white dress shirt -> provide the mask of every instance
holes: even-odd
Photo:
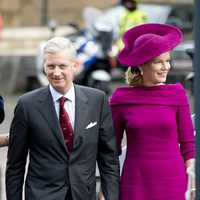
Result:
[[[73,128],[74,130],[75,116],[75,93],[74,86],[72,83],[72,86],[68,92],[64,95],[63,95],[59,93],[50,85],[50,90],[53,100],[55,108],[58,118],[59,118],[59,101],[60,97],[64,96],[65,97],[68,99],[65,101],[64,107],[68,114]]]

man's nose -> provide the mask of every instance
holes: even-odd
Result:
[[[53,74],[57,76],[61,74],[59,67],[55,67],[53,73]]]

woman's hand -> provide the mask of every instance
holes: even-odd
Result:
[[[186,161],[186,165],[188,177],[188,184],[186,194],[186,200],[195,200],[196,193],[195,178],[195,161],[194,159],[190,159]]]

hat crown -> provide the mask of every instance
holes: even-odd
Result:
[[[159,37],[161,36],[151,33],[147,33],[149,34],[145,34],[138,37],[135,41],[134,48],[139,48],[147,42],[151,42],[149,41],[154,40],[158,37]]]

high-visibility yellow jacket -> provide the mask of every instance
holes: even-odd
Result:
[[[129,29],[133,27],[147,22],[148,20],[148,16],[146,12],[142,10],[138,9],[134,10],[135,11],[130,11],[126,9],[122,15],[120,19],[119,26],[119,33],[120,37],[117,42],[117,44],[120,51],[123,47],[123,44],[121,38],[122,34]]]

